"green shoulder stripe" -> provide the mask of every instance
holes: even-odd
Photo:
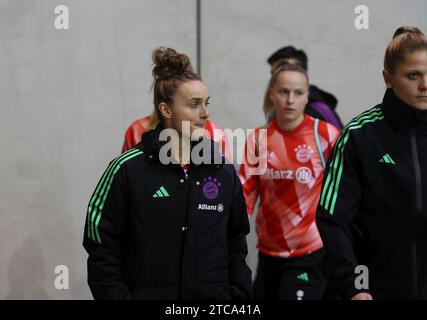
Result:
[[[122,154],[115,159],[111,162],[102,176],[100,181],[97,186],[90,200],[88,207],[87,217],[88,237],[93,240],[101,244],[101,240],[98,229],[99,222],[101,218],[103,208],[110,188],[115,174],[125,162],[144,153],[138,149],[133,148],[128,151]]]
[[[377,106],[363,113],[351,121],[342,131],[334,147],[334,151],[329,165],[328,172],[322,191],[320,199],[320,205],[332,215],[334,212],[336,202],[338,194],[338,191],[343,172],[344,150],[346,144],[350,136],[351,131],[362,128],[364,125],[384,119],[381,109]]]

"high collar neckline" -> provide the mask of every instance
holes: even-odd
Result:
[[[144,133],[142,136],[140,147],[147,153],[149,161],[160,161],[159,158],[160,149],[168,142],[160,140],[160,134],[165,128],[160,122],[154,129]],[[210,148],[210,154],[211,164],[224,164],[225,160],[220,153],[218,144],[206,137],[204,136],[199,139],[191,142],[191,149],[200,144],[202,153],[206,148]],[[192,161],[191,163],[195,165],[201,165],[199,164],[194,164]]]
[[[384,114],[387,119],[397,128],[413,128],[420,127],[427,128],[427,110],[421,110],[413,107],[406,103],[398,97],[395,94],[392,89],[388,88],[386,91],[383,99],[382,108]]]

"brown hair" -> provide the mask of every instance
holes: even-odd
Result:
[[[266,89],[264,97],[263,110],[265,117],[267,121],[267,124],[271,122],[275,117],[274,107],[271,102],[269,97],[271,88],[273,87],[279,74],[286,71],[295,71],[301,73],[306,77],[308,86],[309,82],[309,78],[307,72],[298,64],[290,64],[284,60],[274,65],[274,67],[271,72],[271,77]]]
[[[154,66],[152,71],[153,79],[153,85],[152,83],[154,108],[152,120],[150,122],[149,127],[152,128],[156,126],[159,121],[162,122],[163,120],[162,116],[158,107],[161,102],[173,105],[173,97],[177,88],[184,82],[194,80],[201,80],[201,77],[196,73],[193,70],[188,56],[170,48],[159,47],[153,51],[152,56],[153,64]]]
[[[293,58],[282,58],[271,64],[271,69],[272,71],[276,69],[280,66],[282,66],[288,64],[292,64],[299,65],[306,73],[307,71],[301,63],[297,59]]]
[[[393,74],[395,67],[397,63],[404,60],[404,55],[408,53],[412,53],[418,50],[427,50],[427,39],[419,28],[411,26],[400,26],[395,32],[391,41],[387,47],[384,58],[384,69]]]

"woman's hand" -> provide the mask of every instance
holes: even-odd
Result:
[[[357,294],[350,299],[352,300],[373,300],[372,296],[370,295],[372,294],[367,293],[363,293],[365,292]]]

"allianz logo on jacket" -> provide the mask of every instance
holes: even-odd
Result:
[[[218,211],[219,213],[223,212],[224,208],[223,204],[214,205],[202,204],[199,203],[198,206],[198,210],[209,211]]]

